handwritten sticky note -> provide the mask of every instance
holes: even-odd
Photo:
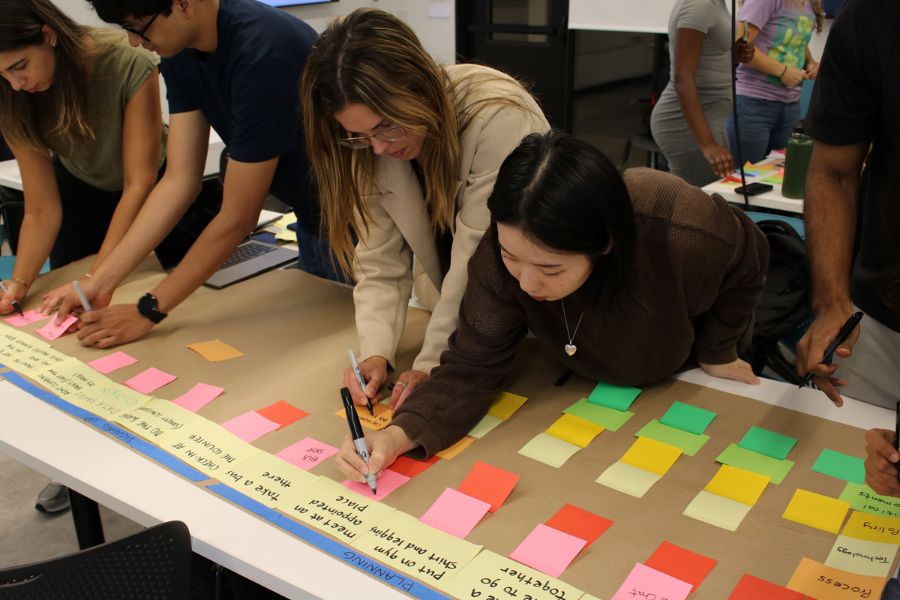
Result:
[[[558,468],[562,466],[569,458],[581,449],[581,447],[544,433],[540,433],[529,441],[526,445],[521,448],[518,453],[553,467]]]
[[[121,368],[137,363],[137,359],[124,352],[118,351],[89,362],[88,365],[100,373],[106,374]]]
[[[487,413],[469,432],[467,436],[479,439],[501,424],[503,420]]]
[[[662,476],[669,470],[681,454],[681,449],[649,438],[638,438],[622,457],[620,461],[656,474]]]
[[[849,508],[849,503],[833,498],[805,490],[797,489],[782,516],[786,519],[836,534],[840,529]]]
[[[184,429],[193,431],[203,427],[209,422],[197,415],[169,401],[152,398],[144,404],[120,413],[112,421],[123,426],[145,439],[160,445],[171,436],[177,437]]]
[[[504,421],[513,415],[527,400],[527,398],[519,395],[506,392],[502,392],[492,403],[488,411],[488,414]]]
[[[488,550],[483,550],[456,575],[439,588],[453,598],[498,598],[498,590],[508,589],[513,590],[522,589],[522,581],[541,582],[541,587],[528,586],[527,594],[535,600],[553,600],[582,598],[582,592],[567,583],[543,574],[536,570],[518,563],[511,559]]]
[[[865,473],[864,460],[858,457],[852,456],[826,448],[825,448],[817,459],[811,470],[847,481],[859,484],[865,483]]]
[[[658,421],[653,419],[635,433],[635,437],[647,437],[666,444],[680,448],[685,455],[694,456],[705,444],[711,437],[705,434],[695,434],[663,424]]]
[[[45,342],[28,334],[19,332],[0,324],[0,362],[17,373],[29,375],[61,363],[71,358],[54,350]]]
[[[379,403],[374,403],[373,406],[374,415],[370,414],[367,408],[361,407],[356,407],[356,411],[358,415],[361,425],[365,428],[376,430],[380,430],[386,427],[390,424],[393,412],[386,406]],[[342,408],[335,414],[346,421],[346,411]]]
[[[266,434],[278,429],[279,424],[272,421],[264,417],[255,411],[249,411],[222,423],[221,426],[246,442],[252,442]]]
[[[376,482],[376,492],[374,495],[368,485],[369,484],[346,480],[342,481],[341,484],[353,491],[367,498],[380,501],[398,488],[408,482],[410,478],[386,468]]]
[[[596,385],[596,386],[587,399],[591,403],[597,404],[620,411],[624,411],[628,410],[633,402],[641,392],[640,388],[624,387],[615,386],[601,382]]]
[[[629,411],[621,411],[589,402],[587,399],[583,399],[562,411],[567,414],[571,414],[601,426],[611,431],[618,431],[630,418],[634,416],[634,413]]]
[[[612,525],[613,521],[567,503],[545,523],[549,527],[570,534],[586,541],[585,549],[589,547]]]
[[[472,468],[457,489],[462,493],[491,504],[490,512],[495,512],[502,506],[519,480],[519,476],[515,474],[481,461],[476,461]]]
[[[721,465],[717,472],[704,488],[707,491],[752,506],[756,503],[770,481],[768,477],[727,465]]]
[[[141,393],[149,394],[175,380],[176,376],[151,367],[129,379],[124,382],[124,384]]]
[[[195,412],[216,398],[224,392],[224,388],[203,383],[197,383],[187,392],[172,401],[174,403],[190,411]]]
[[[284,401],[278,401],[270,405],[257,411],[259,414],[268,419],[279,424],[279,429],[290,425],[299,420],[308,416],[308,413]]]
[[[853,511],[843,531],[843,535],[860,539],[885,543],[900,544],[900,518],[872,515],[860,512]]]
[[[715,459],[721,463],[726,464],[767,476],[775,484],[780,484],[791,470],[795,463],[789,460],[782,460],[739,447],[735,444],[731,444]]]
[[[860,511],[870,514],[893,517],[900,517],[900,498],[879,495],[866,484],[858,484],[848,481],[838,499],[849,502],[853,510]]]
[[[71,403],[106,419],[112,418],[145,405],[151,398],[119,384],[100,374],[75,358],[70,358],[64,361],[49,366],[43,370],[30,374],[34,379],[45,388]]]
[[[714,412],[678,401],[675,401],[660,420],[660,422],[671,427],[695,434],[702,434],[716,416]]]
[[[684,600],[692,589],[691,584],[680,580],[643,564],[637,563],[611,600],[632,600],[636,598],[665,598],[669,600]]]
[[[167,434],[160,443],[160,447],[196,469],[218,478],[231,467],[249,459],[261,451],[215,423],[209,422],[186,410],[179,409],[203,423]]]
[[[276,456],[304,470],[308,470],[326,460],[338,452],[338,449],[334,447],[309,437],[303,439],[288,446],[277,453]]]
[[[277,508],[285,497],[293,496],[299,491],[315,482],[318,478],[266,452],[259,452],[249,457],[233,463],[224,468],[216,475],[216,479],[245,495],[273,508]]]
[[[744,574],[729,596],[727,600],[758,600],[762,599],[771,600],[805,600],[806,596],[802,593],[796,592],[762,579],[756,577],[749,574]]]
[[[701,555],[678,546],[667,541],[663,541],[646,562],[646,566],[667,574],[677,579],[691,584],[693,592],[698,587],[717,563],[717,560]]]
[[[4,321],[16,327],[22,327],[34,322],[47,318],[48,316],[37,310],[30,310],[28,311],[24,311],[22,315],[18,315],[18,314],[5,318]]]
[[[734,532],[740,525],[752,507],[746,504],[702,490],[688,505],[683,512],[684,515],[709,524]]]
[[[571,414],[564,414],[551,425],[544,433],[584,448],[598,435],[604,431],[604,427],[582,418]]]
[[[56,315],[54,315],[45,325],[36,331],[40,336],[51,341],[56,339],[63,335],[69,327],[73,325],[79,319],[73,315],[69,316],[58,325],[55,323],[56,319]]]
[[[509,556],[515,560],[555,577],[559,577],[579,553],[586,546],[586,541],[582,539],[539,523]]]
[[[802,558],[798,566],[787,585],[788,588],[802,593],[817,600],[844,600],[862,598],[879,598],[886,582],[885,578],[862,575],[845,571],[824,565],[808,558]]]
[[[393,464],[389,465],[390,469],[396,472],[412,478],[420,474],[435,464],[441,458],[437,455],[433,456],[427,460],[423,461],[413,459],[404,455],[400,455]]]
[[[825,565],[846,571],[872,576],[884,577],[889,574],[900,545],[862,540],[842,535],[839,535],[831,551],[825,561]]]
[[[480,521],[491,508],[491,504],[447,487],[442,494],[420,518],[422,522],[459,538],[465,538]]]
[[[797,441],[796,439],[758,427],[752,426],[739,443],[738,446],[745,449],[750,450],[781,460],[785,459]]]
[[[215,362],[227,360],[243,356],[243,353],[226,343],[218,339],[188,344],[186,347],[210,361]]]
[[[640,498],[662,477],[658,474],[618,461],[606,469],[595,481],[603,485],[632,496]]]
[[[451,460],[457,456],[471,445],[476,440],[473,437],[466,436],[449,447],[442,450],[436,453],[437,456],[445,460]]]

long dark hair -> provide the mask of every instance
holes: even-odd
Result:
[[[587,283],[608,299],[627,281],[628,268],[633,258],[636,234],[633,208],[628,191],[619,171],[601,151],[560,131],[529,134],[504,161],[499,171],[488,205],[494,225],[500,223],[521,229],[524,235],[535,243],[553,251],[587,255],[595,266]],[[613,249],[605,254],[611,243]]]

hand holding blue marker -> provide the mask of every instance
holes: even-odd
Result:
[[[365,438],[349,389],[344,387],[340,390],[352,439],[357,454],[368,466],[369,458],[369,452]],[[366,481],[373,494],[376,494],[376,483],[375,476],[369,471],[365,476]]]
[[[366,394],[366,383],[362,375],[358,362],[352,349],[348,349],[348,354],[353,371],[367,402],[367,407],[371,415],[374,416],[374,409],[370,398]]]

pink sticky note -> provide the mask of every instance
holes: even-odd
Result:
[[[190,411],[195,412],[216,398],[224,392],[224,388],[203,383],[197,383],[187,392],[172,401],[178,405]]]
[[[116,370],[137,363],[137,359],[121,351],[118,351],[94,360],[87,364],[99,373],[106,374]]]
[[[73,315],[69,315],[62,323],[58,325],[55,324],[56,315],[41,328],[37,330],[37,333],[46,339],[51,341],[56,339],[63,335],[70,326],[77,322],[78,318]]]
[[[155,390],[175,380],[176,376],[164,372],[155,368],[149,368],[139,374],[125,381],[126,385],[137,391],[145,394],[149,394]]]
[[[37,310],[30,310],[24,312],[21,316],[17,314],[6,318],[5,321],[11,325],[18,327],[22,327],[31,323],[47,318],[48,316]]]
[[[586,544],[586,541],[566,533],[556,530],[541,523],[529,534],[509,556],[514,559],[554,577],[559,577]]]
[[[340,483],[349,489],[368,498],[380,501],[396,489],[409,481],[409,477],[392,471],[389,469],[385,469],[377,480],[376,490],[377,494],[372,493],[367,484],[346,480]]]
[[[251,442],[266,434],[278,429],[280,425],[266,418],[254,411],[253,410],[233,418],[220,425],[245,441]]]
[[[307,437],[285,448],[275,455],[280,458],[305,470],[308,470],[337,453],[338,449],[327,444],[325,444],[310,437]]]
[[[445,532],[460,538],[465,538],[481,520],[491,507],[491,504],[465,494],[451,488],[446,488],[442,494],[422,516],[420,521]]]
[[[649,597],[666,598],[670,600],[685,600],[692,589],[693,585],[651,568],[641,563],[637,563],[611,600],[632,600],[636,597]]]

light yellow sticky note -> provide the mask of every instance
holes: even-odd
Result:
[[[169,435],[178,434],[185,430],[197,430],[209,423],[206,419],[167,400],[153,398],[144,404],[131,410],[122,412],[114,418],[113,422],[123,426],[143,438],[160,446]]]
[[[187,347],[210,361],[215,362],[227,360],[243,356],[244,354],[235,348],[224,342],[218,339],[213,340],[188,344]]]
[[[392,411],[385,405],[378,403],[373,403],[373,408],[374,416],[369,412],[367,407],[356,407],[356,411],[362,426],[369,429],[376,430],[380,430],[388,426],[392,419]],[[342,408],[335,414],[345,421],[346,417],[345,409]]]
[[[807,558],[802,558],[786,587],[818,600],[856,600],[860,598],[880,598],[886,582],[885,578],[862,575],[830,567]]]
[[[603,485],[635,497],[640,498],[662,477],[655,473],[618,461],[605,470],[595,481]]]
[[[242,461],[230,464],[223,472],[215,476],[218,480],[244,495],[254,499],[267,506],[276,508],[281,501],[315,482],[318,478],[310,473],[266,452],[260,452]]]
[[[805,490],[797,489],[783,514],[783,518],[832,533],[836,534],[840,529],[847,512],[850,508],[849,503],[833,498]]]
[[[136,409],[149,401],[151,397],[114,382],[73,357],[30,374],[37,382],[66,401],[105,419],[109,419],[128,411]]]
[[[261,451],[215,423],[207,421],[199,427],[181,430],[167,435],[160,445],[161,448],[196,469],[218,479],[224,476],[231,466],[248,459]]]
[[[526,445],[521,448],[518,453],[553,467],[558,468],[562,466],[569,458],[581,449],[579,446],[570,443],[544,433],[540,433],[529,441]]]
[[[273,226],[281,228],[287,228],[288,226],[297,222],[297,216],[293,211],[289,211],[273,223]]]
[[[456,575],[445,582],[439,582],[437,586],[439,590],[455,598],[499,598],[503,596],[496,590],[522,590],[530,598],[536,600],[583,599],[582,591],[568,584],[508,558],[487,550],[483,550]],[[525,581],[532,582],[526,587],[522,586]]]
[[[895,544],[900,543],[900,518],[871,515],[863,512],[853,511],[842,533],[847,536],[865,540]]]
[[[630,448],[622,457],[620,461],[656,474],[662,476],[668,471],[682,453],[681,449],[650,438],[642,437],[636,439]]]
[[[735,531],[739,526],[752,507],[746,504],[705,491],[701,490],[683,512],[684,515],[729,531]]]
[[[476,439],[472,437],[466,436],[451,446],[441,451],[435,454],[445,460],[451,460],[457,456],[471,445]]]
[[[871,576],[884,577],[889,574],[900,545],[890,544],[857,539],[842,535],[839,535],[831,551],[825,561],[825,565],[846,571]]]
[[[756,503],[770,481],[769,477],[728,465],[723,464],[704,488],[707,491],[752,506]]]
[[[591,422],[571,414],[564,414],[547,429],[545,433],[562,440],[579,446],[583,448],[589,445],[594,438],[606,429],[602,426]]]
[[[526,397],[506,392],[502,392],[494,401],[489,409],[488,414],[496,417],[502,420],[509,418],[513,414],[527,401]]]
[[[408,514],[396,511],[388,518],[372,527],[353,541],[352,547],[383,563],[389,567],[409,575],[432,586],[448,581],[476,556],[482,547],[426,525]]]
[[[19,331],[0,323],[0,363],[21,374],[28,375],[64,361],[70,357],[52,349],[49,344],[32,335]]]
[[[503,422],[503,420],[488,414],[483,417],[472,429],[468,434],[468,436],[479,439],[491,431]]]

